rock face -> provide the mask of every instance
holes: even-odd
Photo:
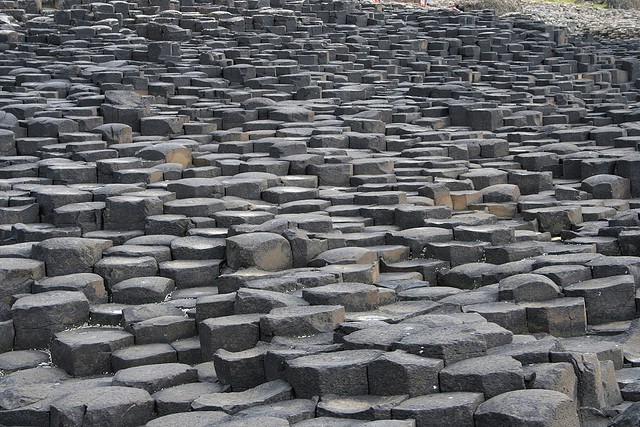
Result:
[[[538,5],[547,23],[523,14],[501,16],[483,1],[462,10],[390,3],[275,0],[63,0],[54,2],[0,1],[0,425],[130,426],[221,425],[521,426],[636,425],[640,390],[639,288],[640,274],[640,41],[597,38],[552,25],[573,20],[563,5]],[[631,11],[619,22],[628,34],[639,34]],[[591,8],[583,20],[602,20],[611,14]]]

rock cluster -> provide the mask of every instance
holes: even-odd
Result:
[[[0,425],[296,426],[525,426],[634,425],[640,407],[640,326],[636,293],[640,276],[640,43],[587,40],[529,17],[502,18],[491,12],[434,11],[348,1],[240,0],[158,0],[112,1],[62,0],[58,9],[40,9],[40,2],[1,1],[4,22],[0,42]]]

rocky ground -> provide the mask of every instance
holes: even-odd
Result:
[[[188,0],[88,1],[64,0],[57,9],[40,9],[37,2],[1,1],[0,62],[0,425],[111,426],[370,426],[637,425],[640,415],[640,308],[640,40],[593,39],[527,16],[344,1]]]
[[[530,15],[551,25],[569,28],[572,33],[593,35],[605,38],[618,39],[640,38],[640,10],[627,10],[596,7],[588,3],[584,4],[559,3],[527,2],[523,6],[523,13]]]
[[[610,39],[619,39],[640,38],[640,9],[624,9],[608,8],[601,4],[590,2],[574,2],[527,0],[430,0],[429,6],[438,9],[448,9],[457,8],[465,10],[496,9],[504,16],[517,16],[523,14],[542,21],[550,25],[566,28],[573,34],[590,35]]]

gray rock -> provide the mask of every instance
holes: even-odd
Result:
[[[177,386],[183,384],[197,382],[198,378],[196,370],[187,365],[176,363],[166,363],[160,364],[127,368],[117,371],[113,378],[113,386],[133,387],[145,390],[149,393],[154,393],[165,388]]]
[[[0,258],[0,274],[2,277],[2,286],[0,286],[0,302],[9,303],[13,294],[29,293],[35,280],[41,279],[45,274],[45,264],[40,261],[27,259],[13,258]]]
[[[531,274],[518,274],[502,279],[499,283],[499,298],[502,300],[513,300],[517,302],[542,301],[553,299],[558,297],[560,290],[556,284],[550,279],[541,275]]]
[[[284,401],[251,407],[238,412],[238,416],[268,416],[286,419],[290,424],[298,423],[308,419],[315,419],[317,402],[313,399],[292,399]]]
[[[482,392],[487,399],[514,390],[524,389],[524,379],[522,369],[522,363],[508,356],[484,356],[460,361],[447,366],[439,372],[441,392]]]
[[[570,363],[563,362],[557,363],[544,363],[534,364],[524,367],[525,376],[533,376],[533,380],[527,388],[538,389],[553,390],[563,393],[575,402],[577,401],[577,378],[574,372],[573,367]]]
[[[306,356],[287,361],[286,375],[288,383],[292,385],[297,397],[304,398],[310,398],[314,396],[322,396],[328,394],[351,395],[358,395],[367,394],[369,390],[367,372],[368,365],[382,354],[378,350],[352,350],[347,351]]]
[[[407,419],[415,419],[417,425],[428,425],[436,420],[439,425],[446,426],[474,426],[474,413],[478,407],[484,400],[482,393],[468,393],[458,392],[456,393],[439,393],[416,397],[406,400],[399,405],[392,409],[392,418],[404,420]]]
[[[292,388],[285,381],[279,380],[265,383],[247,391],[239,392],[206,394],[201,396],[192,403],[192,409],[198,411],[221,410],[229,414],[234,414],[248,408],[291,399],[292,395]]]
[[[230,386],[232,391],[243,391],[257,386],[267,381],[265,370],[265,355],[269,347],[259,345],[253,348],[237,352],[232,352],[221,349],[215,352],[213,359],[215,369],[220,383]]]
[[[255,346],[260,338],[260,316],[256,314],[246,314],[242,315],[234,315],[207,319],[199,324],[199,331],[203,360],[208,361],[213,360],[213,355],[217,350],[222,349],[229,351],[241,351],[249,349]]]
[[[344,307],[340,306],[325,306],[319,305],[308,307],[289,307],[275,308],[268,314],[260,318],[260,332],[262,337],[267,339],[276,336],[303,336],[314,335],[320,333],[333,331],[337,325],[345,320],[345,314]]]
[[[158,343],[156,344],[146,344],[136,345],[117,350],[111,353],[111,370],[114,372],[131,367],[149,365],[155,364],[172,363],[178,362],[176,351],[171,345]]]
[[[75,273],[73,274],[45,278],[37,281],[32,285],[32,293],[38,293],[52,291],[79,291],[83,293],[92,304],[106,303],[108,300],[108,295],[104,283],[104,279],[98,275],[93,273]]]
[[[183,316],[160,316],[134,323],[128,330],[134,335],[136,344],[165,343],[170,343],[177,340],[192,337],[196,335],[196,327],[194,319],[190,319]]]
[[[269,271],[276,271],[291,268],[293,261],[290,244],[285,238],[273,233],[250,233],[250,234],[235,236],[227,239],[227,246],[226,250],[227,262],[230,268],[237,269],[244,267],[255,267]]]
[[[113,285],[111,288],[112,301],[115,303],[136,304],[144,304],[164,301],[171,292],[175,289],[174,282],[171,278],[155,277],[138,277],[125,280]]]
[[[329,395],[322,397],[322,400],[318,403],[316,412],[320,416],[333,416],[337,417],[372,421],[379,420],[391,420],[391,409],[407,399],[407,396],[335,396]]]
[[[213,423],[219,423],[228,419],[229,415],[221,411],[198,411],[196,412],[183,412],[161,416],[150,421],[145,424],[146,427],[171,427],[177,425],[187,425],[195,427],[204,427],[209,426]]]
[[[569,397],[562,393],[550,390],[518,390],[508,392],[492,398],[479,405],[474,417],[477,426],[492,426],[507,423],[518,425],[526,425],[530,423],[535,423],[542,426],[579,426],[580,424],[575,404]]]
[[[134,337],[127,332],[115,329],[85,328],[69,331],[65,331],[57,333],[51,345],[51,354],[52,362],[74,376],[82,376],[103,374],[111,371],[111,357],[113,352],[134,344]]]
[[[635,304],[633,299],[635,294],[635,283],[633,277],[629,275],[623,276],[616,276],[598,279],[594,279],[570,285],[564,288],[565,295],[569,297],[584,297],[587,313],[587,320],[589,324],[597,324],[606,323],[619,320],[630,320],[635,318]]]
[[[51,405],[51,422],[55,425],[68,425],[73,426],[109,424],[115,419],[120,420],[123,424],[140,425],[150,420],[153,414],[154,402],[148,392],[135,388],[114,386],[112,387],[100,387],[69,394],[53,401]]]
[[[25,296],[17,300],[12,307],[12,314],[15,331],[15,348],[20,349],[43,348],[48,346],[55,333],[60,332],[66,329],[81,326],[89,319],[89,303],[86,297],[81,292],[63,291],[52,291],[38,294]]]
[[[368,365],[368,373],[369,393],[376,395],[400,395],[405,394],[412,397],[439,392],[439,384],[438,373],[445,364],[440,360],[409,354],[403,351],[398,350],[383,354]]]
[[[40,365],[49,363],[50,359],[50,355],[42,351],[34,350],[19,350],[17,351],[10,351],[0,354],[0,371],[7,373],[11,373],[11,372],[25,369],[34,368]]]
[[[193,401],[203,395],[222,392],[223,388],[220,384],[214,383],[190,383],[166,388],[153,394],[152,397],[155,400],[156,410],[159,417],[163,417],[170,414],[189,412]]]

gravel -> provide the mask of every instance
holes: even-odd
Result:
[[[534,17],[548,24],[560,27],[565,27],[575,34],[591,34],[599,37],[613,39],[621,39],[640,38],[640,11],[636,10],[609,9],[601,7],[595,7],[589,3],[583,4],[534,2],[524,2],[523,7],[523,13]]]
[[[483,9],[491,9],[502,15],[518,18],[527,15],[550,25],[567,28],[571,34],[591,35],[605,39],[640,39],[640,10],[609,9],[601,5],[595,5],[589,2],[577,3],[567,3],[547,1],[524,0],[429,0],[429,8],[461,9],[465,11]]]

